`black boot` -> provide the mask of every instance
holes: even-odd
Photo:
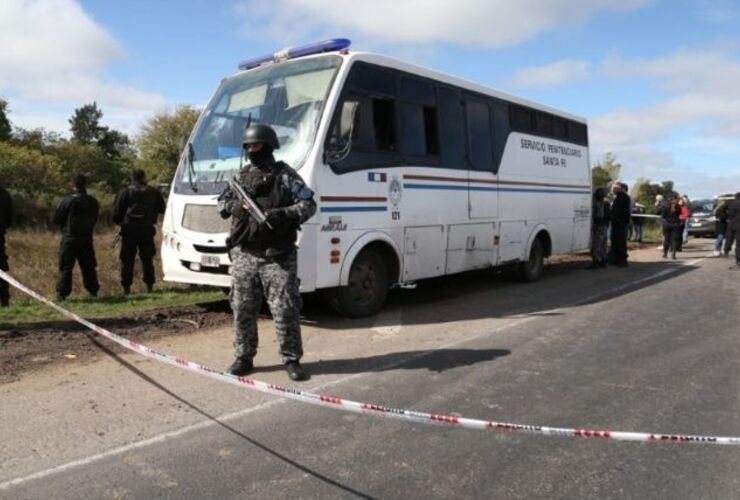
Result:
[[[600,267],[599,262],[595,259],[593,259],[591,264],[586,267],[586,269],[591,270],[596,269]]]
[[[243,376],[249,374],[253,371],[254,367],[253,362],[251,358],[237,358],[231,366],[227,370],[227,372],[233,375],[238,376]]]
[[[300,381],[305,380],[308,378],[305,371],[298,361],[289,361],[285,366],[287,372],[291,380],[296,381]]]

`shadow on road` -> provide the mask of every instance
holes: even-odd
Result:
[[[492,270],[478,271],[420,281],[414,290],[391,290],[383,311],[374,317],[358,319],[341,318],[319,297],[308,296],[302,312],[304,323],[332,330],[375,328],[387,326],[455,322],[491,318],[505,318],[535,316],[560,316],[567,313],[559,309],[602,302],[651,286],[662,286],[667,282],[699,268],[695,266],[672,261],[652,262],[632,262],[627,269],[610,268],[592,271],[584,270],[585,262],[554,263],[546,267],[542,279],[534,283],[519,283],[507,278],[503,273]]]
[[[350,487],[311,469],[295,460],[259,442],[224,422],[220,421],[217,417],[209,413],[175,393],[143,372],[98,341],[92,333],[86,332],[84,333],[96,347],[116,361],[135,375],[186,406],[247,443],[278,459],[310,476],[347,493],[354,495],[360,498],[369,499],[373,497]]]
[[[366,372],[378,372],[395,369],[413,370],[426,369],[437,373],[463,366],[470,366],[477,363],[492,361],[498,358],[511,354],[510,350],[492,349],[475,350],[471,349],[437,349],[439,350],[397,352],[363,358],[341,359],[302,363],[311,375],[330,374],[350,374]],[[285,369],[281,364],[262,367],[257,367],[255,371],[266,372]]]

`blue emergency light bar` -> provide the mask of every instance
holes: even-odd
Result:
[[[246,70],[254,68],[270,62],[278,62],[320,53],[338,51],[346,49],[351,45],[351,40],[344,38],[338,38],[296,47],[290,47],[269,55],[244,61],[239,64],[238,68],[241,70]]]

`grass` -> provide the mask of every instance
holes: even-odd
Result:
[[[116,234],[111,228],[95,235],[95,248],[98,265],[98,276],[101,287],[98,298],[90,298],[82,286],[79,269],[75,268],[72,295],[62,305],[76,313],[88,318],[125,317],[141,312],[222,300],[224,296],[220,289],[163,283],[158,255],[154,262],[157,275],[157,284],[152,294],[143,293],[145,289],[141,279],[140,262],[136,267],[132,295],[125,297],[121,294],[119,271],[118,248],[111,247]],[[11,276],[47,297],[54,298],[57,275],[57,253],[60,237],[58,233],[45,230],[11,230],[6,236]],[[0,308],[0,327],[43,321],[62,319],[59,314],[11,287],[11,308]]]

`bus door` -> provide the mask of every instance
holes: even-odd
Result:
[[[468,95],[464,97],[465,128],[467,132],[468,184],[468,223],[450,228],[450,244],[448,248],[448,268],[455,267],[459,269],[448,269],[448,272],[487,266],[495,264],[497,256],[498,216],[498,178],[494,159],[493,124],[493,114],[489,103],[484,99]],[[452,258],[457,253],[458,259]]]

